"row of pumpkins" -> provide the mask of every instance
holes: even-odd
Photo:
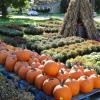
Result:
[[[44,55],[39,55],[38,53],[30,51],[30,50],[20,48],[16,48],[12,46],[6,44],[2,42],[0,42],[0,64],[4,64],[7,71],[11,72],[15,72],[23,79],[24,79],[31,84],[34,84],[38,89],[42,90],[48,95],[53,95],[55,99],[56,100],[71,100],[72,98],[72,96],[74,96],[78,95],[80,91],[84,93],[88,93],[92,91],[95,88],[100,88],[100,76],[95,73],[97,72],[93,69],[89,70],[90,69],[85,69],[81,66],[75,65],[70,69],[67,68],[64,64],[59,62],[55,62],[51,57],[43,54]]]

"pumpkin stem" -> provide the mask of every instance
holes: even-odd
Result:
[[[42,75],[47,75],[43,72],[42,70]]]
[[[49,80],[54,80],[54,78],[49,78]]]
[[[32,68],[30,69],[35,71],[36,69],[32,67]]]
[[[72,81],[72,78],[69,74],[68,79],[71,79]]]
[[[61,74],[64,74],[64,72],[61,68]]]
[[[61,80],[61,85],[63,88],[65,81],[65,80]]]

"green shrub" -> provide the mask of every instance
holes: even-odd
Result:
[[[62,59],[63,63],[64,62],[67,60],[65,59],[74,58],[79,55],[89,54],[89,53],[97,51],[100,51],[100,42],[89,40],[87,40],[87,41],[79,43],[72,44],[70,45],[66,45],[62,47],[54,48],[53,48],[46,50],[42,51],[42,53],[48,54],[54,57],[55,57],[55,55],[61,54],[60,55],[61,58],[59,59]],[[56,57],[57,60],[57,56]]]
[[[43,28],[39,27],[29,26],[30,27],[26,27],[24,30],[25,34],[38,35],[43,34]]]
[[[14,29],[12,29],[5,27],[0,27],[0,34],[4,35],[13,36],[11,37],[18,36],[23,36],[24,32]]]

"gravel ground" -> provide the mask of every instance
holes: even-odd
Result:
[[[8,81],[4,79],[1,79],[0,82],[0,100],[34,100],[34,96],[29,92],[25,92],[24,90],[20,90],[16,88],[12,81]]]

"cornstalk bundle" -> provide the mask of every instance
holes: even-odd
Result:
[[[77,24],[78,18],[80,15],[83,24],[86,30],[87,38],[92,39],[96,39],[97,37],[96,38],[97,33],[95,25],[93,18],[92,7],[89,1],[90,0],[70,0],[69,6],[66,13],[64,18],[64,22],[60,33],[65,37],[70,36],[76,35]]]

